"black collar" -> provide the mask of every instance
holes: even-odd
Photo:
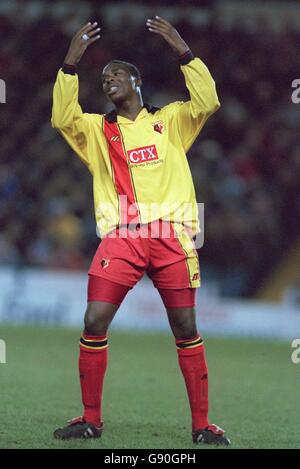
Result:
[[[117,114],[116,110],[113,110],[104,116],[108,123],[113,123],[117,122]],[[160,108],[144,103],[143,107],[147,109],[148,112],[153,114],[158,111],[160,110]]]

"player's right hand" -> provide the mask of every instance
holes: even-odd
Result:
[[[71,65],[76,65],[80,60],[82,56],[86,50],[93,42],[97,41],[100,37],[99,32],[101,28],[96,26],[99,24],[95,21],[93,24],[89,23],[80,29],[74,36],[71,41],[69,49],[64,61],[64,63]],[[84,39],[84,35],[88,36],[90,39]]]

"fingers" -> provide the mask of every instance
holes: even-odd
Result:
[[[96,41],[100,38],[100,35],[96,35],[98,36],[93,37],[88,41],[87,42],[88,45],[90,45]]]
[[[164,36],[166,33],[159,30],[154,29],[152,28],[148,28],[149,31],[153,33],[158,34],[162,36]]]
[[[172,27],[172,26],[169,22],[162,18],[158,16],[155,16],[155,20],[162,25],[169,26],[167,27]]]
[[[87,46],[88,46],[100,38],[100,34],[99,33],[101,29],[100,27],[97,27],[98,23],[96,21],[95,23],[87,25],[80,30],[77,35],[77,38]]]
[[[88,23],[81,28],[76,34],[76,36],[79,36],[85,33],[92,25],[90,22]]]
[[[89,27],[91,24],[90,22],[86,24],[76,33],[78,35],[83,33],[85,29]]]
[[[146,23],[146,27],[147,26],[149,31],[158,33],[159,34],[166,34],[171,31],[169,30],[172,28],[171,24],[157,16],[156,15],[155,19],[148,19]]]
[[[86,34],[90,36],[91,36],[91,33],[95,33],[95,29],[99,23],[95,22],[92,24],[93,23],[88,23],[79,30],[76,35],[78,37],[83,36],[81,35]]]
[[[95,29],[90,31],[88,34],[88,35],[91,39],[92,37],[99,34],[99,31],[102,29],[99,27]]]

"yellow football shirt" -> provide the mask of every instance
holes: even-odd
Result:
[[[142,108],[135,121],[110,113],[105,119],[105,115],[84,113],[78,102],[79,83],[77,74],[71,75],[59,70],[53,92],[52,126],[58,130],[76,153],[87,166],[93,176],[94,207],[98,231],[102,237],[120,224],[126,223],[125,214],[131,214],[130,223],[147,223],[159,219],[169,220],[179,224],[188,225],[194,234],[199,231],[198,213],[193,182],[186,154],[201,130],[206,121],[220,106],[214,82],[205,64],[198,58],[194,58],[188,64],[180,66],[190,95],[190,100],[186,102],[175,102],[158,109],[152,109],[148,106]]]

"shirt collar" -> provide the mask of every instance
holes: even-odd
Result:
[[[127,123],[129,122],[133,123],[137,120],[144,117],[147,113],[149,113],[153,114],[159,110],[161,109],[156,107],[155,107],[147,103],[144,103],[144,105],[137,117],[135,121],[132,121],[124,117],[117,115],[117,113],[115,109],[105,115],[105,119],[110,123],[114,123],[119,122]]]

